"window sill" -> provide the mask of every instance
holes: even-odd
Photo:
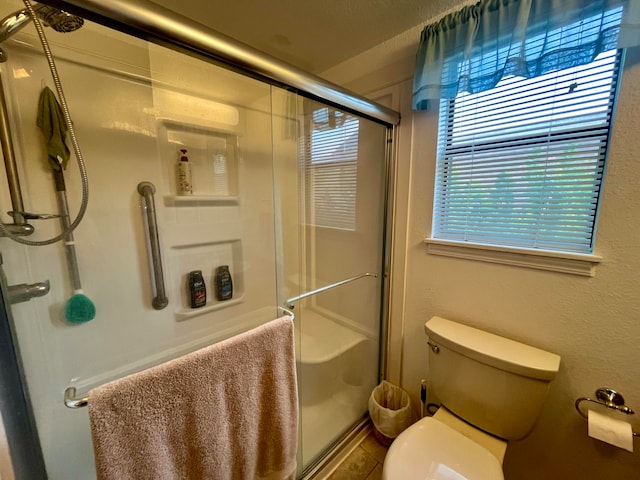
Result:
[[[602,258],[596,255],[576,254],[553,252],[548,251],[496,246],[427,238],[423,241],[427,244],[429,254],[439,255],[460,258],[525,267],[592,277],[595,276],[595,267],[601,262]]]

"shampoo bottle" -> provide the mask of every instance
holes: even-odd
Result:
[[[206,288],[202,273],[199,269],[195,271],[191,271],[188,275],[188,285],[190,300],[190,304],[191,308],[199,308],[206,305]]]
[[[215,283],[216,297],[218,301],[222,301],[231,299],[233,295],[233,290],[231,274],[227,265],[218,266],[215,273]]]
[[[181,149],[180,152],[179,160],[176,167],[177,172],[177,195],[192,195],[192,178],[191,167],[186,149]]]

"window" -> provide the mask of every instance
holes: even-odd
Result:
[[[452,99],[441,101],[432,238],[441,240],[569,253],[592,254],[597,214],[621,56],[615,49],[601,54],[591,63],[546,74],[530,79],[512,76],[504,78],[492,89],[477,94],[461,93]]]
[[[316,226],[354,231],[356,227],[356,197],[359,120],[355,117],[328,107],[322,107],[314,111],[311,118],[310,133],[305,143],[305,178],[309,210],[310,223]]]

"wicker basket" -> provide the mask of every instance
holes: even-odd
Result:
[[[388,437],[382,433],[377,430],[374,425],[373,432],[374,436],[379,443],[386,447],[389,447],[394,440],[394,438]]]
[[[368,402],[369,412],[374,428],[374,436],[379,443],[386,447],[390,446],[394,439],[405,429],[411,424],[411,410],[410,399],[408,393],[392,383],[383,380],[380,384],[373,389]]]

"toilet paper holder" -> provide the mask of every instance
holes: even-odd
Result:
[[[606,407],[612,409],[614,409],[625,414],[631,415],[635,413],[633,409],[625,405],[624,397],[618,392],[610,388],[604,387],[597,389],[595,393],[596,399],[587,397],[580,397],[575,402],[575,407],[578,412],[583,418],[588,419],[588,415],[583,412],[580,408],[580,404],[583,402],[592,402]],[[634,437],[640,436],[640,434],[634,431],[633,434]]]

